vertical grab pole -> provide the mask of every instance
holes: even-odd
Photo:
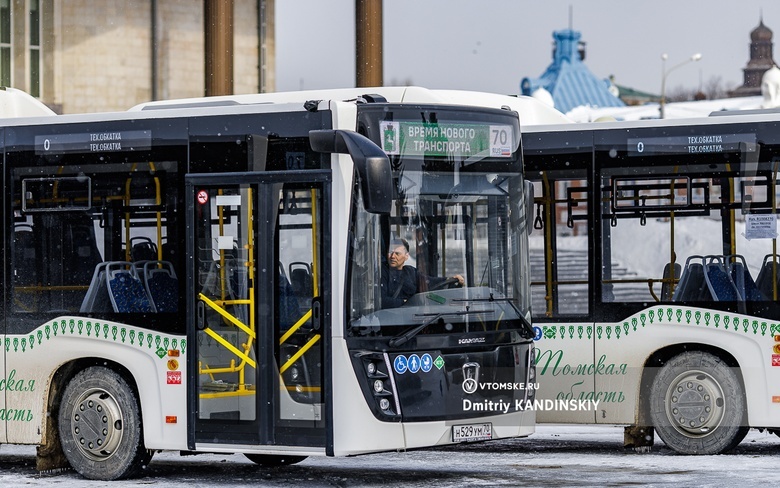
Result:
[[[224,250],[219,248],[220,270],[219,268],[220,278],[220,298],[224,301],[227,297],[227,288]],[[224,233],[224,211],[222,205],[216,205],[218,216],[218,222],[219,234],[221,237]],[[218,195],[222,195],[224,191],[220,188],[218,191]]]
[[[318,238],[317,213],[316,189],[310,189],[311,201],[312,234],[312,271],[313,293],[313,297],[319,297],[318,260],[318,252],[319,247]]]
[[[249,327],[255,337],[257,333],[256,324],[255,307],[255,276],[254,249],[255,245],[254,240],[253,217],[253,206],[252,187],[248,187],[247,192],[246,217],[247,217],[247,260],[243,265],[247,267],[248,289],[247,288],[249,307]],[[241,389],[246,389],[245,374],[246,368],[243,366],[239,372],[240,377],[239,384]],[[247,339],[247,353],[251,348],[252,336]]]
[[[162,247],[162,213],[158,210],[156,213],[157,243],[157,259],[161,261],[163,260]],[[156,169],[153,162],[149,162],[151,172],[152,172],[155,185],[155,205],[159,207],[161,204],[161,187],[159,179],[156,175]]]
[[[548,203],[545,206],[545,215],[546,219],[545,230],[545,285],[546,317],[553,317],[553,275],[552,236],[552,231],[551,226],[555,225],[557,217],[554,210],[555,198],[551,191],[552,191],[547,172],[543,172],[543,184],[542,197],[543,203]]]
[[[125,261],[131,261],[130,231],[131,227],[130,222],[130,214],[127,210],[125,213]],[[131,198],[131,187],[132,177],[128,177],[126,181],[124,200],[125,207],[129,209]],[[136,163],[134,163],[131,168],[131,172],[134,172],[136,168]]]

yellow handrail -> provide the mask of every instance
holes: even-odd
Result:
[[[281,374],[283,373],[314,345],[314,344],[320,340],[321,336],[320,334],[316,334],[281,367],[280,366],[279,373]]]
[[[312,315],[312,310],[310,309],[280,338],[279,343],[281,345],[307,321]]]

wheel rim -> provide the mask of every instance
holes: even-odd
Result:
[[[723,390],[717,380],[707,373],[700,371],[686,371],[675,378],[668,389],[665,398],[665,404],[666,414],[672,426],[680,433],[691,438],[698,438],[707,436],[719,426],[725,413],[725,402]]]
[[[103,389],[91,389],[84,392],[75,402],[71,420],[72,425],[71,432],[76,444],[84,456],[94,461],[103,461],[108,459],[114,454],[122,439],[123,431],[123,419],[121,410],[115,398]]]

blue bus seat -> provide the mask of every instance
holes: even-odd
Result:
[[[741,298],[746,301],[760,301],[764,299],[750,273],[743,255],[730,255],[725,257],[728,264],[731,261],[729,265],[731,276],[736,286]]]
[[[301,315],[305,313],[311,308],[311,301],[313,297],[313,282],[311,268],[310,264],[303,262],[293,262],[289,264],[290,276],[290,283],[294,294],[297,298],[299,311]]]
[[[780,298],[780,263],[778,260],[780,256],[774,256],[773,254],[769,254],[764,257],[760,271],[756,280],[756,285],[760,293],[768,300],[774,300],[774,289],[778,289],[778,298]],[[776,273],[775,279],[773,284],[773,273]]]
[[[151,238],[139,236],[130,239],[130,254],[132,261],[143,261],[158,260],[158,252],[157,245],[153,242]]]
[[[293,287],[283,271],[283,267],[280,265],[278,277],[279,282],[278,287],[278,303],[279,329],[285,331],[295,324],[302,315],[299,310],[299,304]]]
[[[172,263],[165,261],[145,261],[142,268],[143,281],[147,292],[156,311],[160,313],[173,312],[177,312],[179,295],[178,282]]]
[[[673,274],[671,263],[667,263],[664,268],[663,273],[663,280],[661,287],[661,292],[660,301],[668,301],[672,298],[672,294],[670,292],[672,288],[670,282],[665,280],[669,280],[673,277],[674,280],[678,280],[678,285],[681,276],[682,266],[678,263],[674,263],[673,270]]]
[[[707,285],[704,267],[704,256],[693,255],[688,258],[681,274],[681,278],[671,300],[677,302],[700,301],[712,301],[712,295]]]
[[[107,262],[106,269],[106,281],[111,303],[115,312],[124,313],[132,313],[155,312],[154,308],[143,284],[139,278],[135,267],[132,262],[121,261]]]
[[[736,286],[726,266],[724,256],[706,256],[707,262],[705,266],[705,279],[712,296],[715,301],[742,301]]]

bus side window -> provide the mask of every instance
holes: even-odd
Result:
[[[28,217],[28,223],[16,224],[12,250],[14,310],[18,312],[73,312],[78,311],[92,278],[95,267],[102,261],[96,242],[93,222],[89,214],[82,212],[41,212]]]

